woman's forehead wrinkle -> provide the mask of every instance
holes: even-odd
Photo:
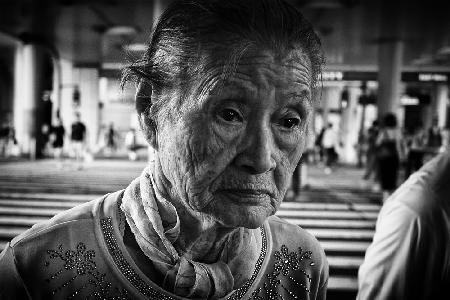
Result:
[[[257,90],[257,86],[253,80],[251,74],[247,72],[243,72],[238,69],[233,75],[225,81],[223,87],[225,92],[233,94],[239,94],[243,97],[245,97],[249,94],[253,93]],[[217,91],[220,92],[222,91]]]
[[[307,54],[300,50],[292,51],[283,61],[283,65],[288,68],[291,68],[292,70],[298,78],[298,82],[304,84],[310,85],[312,81],[311,74],[311,63],[309,58]]]
[[[308,98],[309,98],[310,93],[309,89],[303,88],[299,89],[293,89],[293,90],[286,93],[285,97],[286,97],[295,101],[301,102]]]
[[[295,76],[294,82],[304,85],[305,85],[309,86],[311,83],[311,75],[308,68],[293,68],[293,72]]]
[[[227,78],[223,78],[224,63],[223,59],[211,60],[212,64],[205,66],[204,71],[200,76],[197,86],[194,88],[196,101],[203,103],[212,94],[230,93],[245,97],[253,95],[259,91],[265,90],[267,91],[287,83],[285,81],[291,81],[293,90],[307,90],[311,82],[310,64],[307,56],[303,51],[297,50],[293,50],[287,56],[279,57],[268,51],[250,52],[246,54],[241,58],[232,75]]]
[[[195,97],[200,104],[205,101],[207,97],[215,88],[220,80],[220,75],[222,71],[221,65],[216,65],[206,69],[206,72],[203,72],[199,79],[199,83],[194,90],[198,92],[195,93]]]

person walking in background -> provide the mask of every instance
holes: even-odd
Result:
[[[52,133],[52,118],[53,104],[51,98],[51,91],[45,90],[42,95],[42,101],[39,107],[39,113],[41,117],[42,124],[40,130],[40,134],[41,138],[37,140],[41,143],[42,150],[41,154],[45,157],[51,157],[52,153],[52,142],[50,136]]]
[[[442,135],[441,130],[438,125],[438,120],[437,118],[433,118],[432,122],[432,126],[428,129],[427,134],[427,147],[436,149],[437,151],[442,145]]]
[[[358,277],[359,290],[357,300],[386,299],[418,299],[422,300],[435,299],[450,299],[450,168],[450,152],[446,151],[426,164],[409,178],[384,204],[378,217],[375,234],[372,243],[367,250],[364,261],[359,270]]]
[[[8,123],[5,122],[3,126],[0,129],[0,157],[6,157],[4,158],[12,157],[10,156],[16,157],[20,155],[20,150],[15,134],[15,130],[13,126]]]
[[[53,148],[53,154],[56,161],[57,159],[58,167],[61,168],[62,166],[62,159],[63,149],[64,143],[65,129],[61,120],[60,117],[57,117],[56,122],[51,131],[52,140],[53,140],[52,144]]]
[[[0,157],[8,157],[9,136],[10,132],[10,128],[9,124],[5,122],[0,128]]]
[[[115,123],[111,122],[105,134],[106,146],[109,151],[110,154],[112,154],[116,151],[117,147],[117,134],[115,129],[114,128],[114,124]]]
[[[106,125],[102,125],[101,128],[99,135],[99,140],[97,145],[95,149],[94,150],[94,154],[97,155],[102,154],[107,156],[111,156],[112,155],[116,152],[117,148],[117,142],[118,136],[117,132],[114,127],[114,123],[112,121],[106,128]]]
[[[383,203],[391,193],[397,186],[400,163],[400,159],[402,158],[403,150],[401,143],[402,139],[401,134],[397,127],[397,117],[392,113],[387,113],[383,118],[382,123],[382,127],[378,135],[376,143],[377,149],[377,158],[376,156],[378,171],[378,177],[381,188],[383,192]]]
[[[315,141],[315,145],[317,150],[318,156],[318,161],[319,163],[323,163],[324,159],[324,151],[322,143],[324,133],[326,128],[324,126],[317,135]]]
[[[424,154],[424,150],[426,139],[425,135],[424,130],[421,124],[419,124],[412,130],[412,134],[406,139],[406,157],[405,176],[405,180],[414,172],[418,170],[422,167],[423,163]]]
[[[83,122],[82,123],[79,111],[75,115],[75,122],[71,126],[71,143],[72,149],[77,167],[77,169],[83,169],[84,149],[84,145],[86,137],[86,127]]]
[[[376,143],[379,132],[379,124],[378,120],[374,120],[376,121],[373,121],[372,126],[368,129],[367,136],[367,140],[366,163],[366,167],[365,172],[363,178],[367,180],[369,180],[373,173],[376,181],[377,180],[376,159]]]
[[[324,172],[329,175],[332,171],[332,167],[336,161],[337,159],[337,155],[336,148],[338,145],[338,134],[334,128],[332,123],[328,123],[328,124],[323,134],[322,143],[325,155],[325,160],[326,160]]]

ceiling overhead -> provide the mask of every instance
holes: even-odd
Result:
[[[54,50],[59,56],[80,65],[105,65],[112,66],[126,63],[141,55],[144,45],[148,40],[155,13],[153,0],[1,0],[0,7],[0,56],[11,43],[1,35],[28,42],[39,43]],[[448,1],[414,1],[338,0],[289,0],[293,5],[299,8],[315,27],[322,40],[329,65],[377,65],[378,44],[387,39],[401,39],[404,43],[404,66],[415,66],[450,67],[450,19],[448,15]],[[161,0],[162,6],[170,2]]]

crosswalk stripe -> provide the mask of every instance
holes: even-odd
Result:
[[[363,260],[363,258],[358,257],[338,256],[334,256],[328,255],[327,258],[329,265],[335,268],[358,269],[361,264],[362,264]]]
[[[44,216],[51,217],[64,210],[62,209],[51,209],[33,208],[11,207],[0,207],[0,215],[16,215],[20,216],[27,215],[34,216],[32,215],[40,216]]]
[[[328,203],[306,202],[282,202],[280,209],[296,209],[300,210],[304,209],[311,210],[344,210],[367,211],[373,211],[378,212],[380,209],[380,205],[370,204],[345,204],[340,202],[332,203]]]
[[[287,221],[292,224],[297,225],[303,228],[339,228],[341,229],[346,228],[359,229],[357,228],[366,229],[375,229],[375,220],[369,220],[337,219],[330,220],[326,219],[318,219],[298,218],[300,219],[294,218],[286,218],[286,222]]]
[[[128,186],[121,183],[113,183],[103,184],[98,178],[94,180],[81,181],[63,182],[54,181],[44,182],[28,182],[24,183],[23,181],[11,181],[0,179],[0,187],[20,186],[22,188],[37,188],[41,187],[45,188],[50,187],[73,187],[74,185],[89,186],[96,187],[97,189],[106,187],[107,188],[113,188],[119,186]]]
[[[65,202],[59,201],[51,201],[29,200],[6,199],[0,199],[0,206],[9,207],[27,207],[32,208],[30,207],[37,208],[55,208],[68,209],[80,204],[80,202],[78,201],[70,201]]]
[[[0,192],[0,199],[16,199],[23,200],[28,199],[45,200],[68,201],[82,201],[84,202],[92,200],[102,196],[102,194],[83,194],[79,195],[75,194],[51,193],[35,193],[37,192],[29,193],[24,193],[10,192],[12,193],[4,192]]]
[[[354,291],[357,290],[358,286],[357,279],[353,276],[346,276],[339,275],[335,276],[331,276],[328,281],[328,290],[338,290],[336,291],[345,290],[350,290]]]
[[[316,237],[319,241],[328,239],[334,240],[338,239],[347,240],[372,240],[374,234],[374,230],[350,229],[327,229],[313,228],[307,230]]]
[[[317,218],[334,219],[350,218],[369,219],[375,220],[378,214],[375,212],[367,212],[345,211],[341,211],[319,210],[312,210],[304,211],[302,210],[298,211],[286,210],[282,210],[276,213],[278,216],[287,218],[288,217],[294,217],[298,218],[307,217],[311,218],[313,217]]]
[[[24,230],[22,227],[6,226],[2,226],[4,227],[0,228],[0,238],[3,239],[11,239],[25,231]]]
[[[328,240],[324,240],[320,242],[326,253],[327,252],[334,252],[338,251],[347,252],[355,252],[364,253],[370,244],[370,242],[352,241],[344,241],[336,240],[338,241]]]
[[[13,215],[9,215],[7,216],[0,216],[0,226],[5,226],[9,225],[22,226],[28,228],[37,223],[44,221],[49,219],[47,217],[43,217],[29,216],[24,217]]]

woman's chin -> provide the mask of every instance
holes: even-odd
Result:
[[[229,203],[225,203],[228,201],[215,201],[205,208],[205,212],[211,216],[224,226],[233,228],[242,227],[253,229],[262,226],[267,218],[275,213],[275,209],[271,204],[267,203],[263,205],[238,205]]]

